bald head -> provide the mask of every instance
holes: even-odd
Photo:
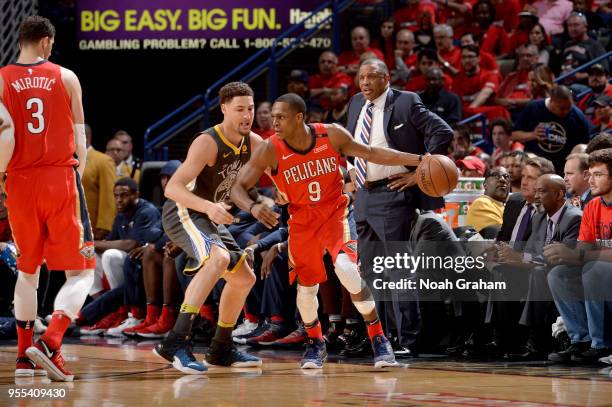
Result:
[[[564,205],[565,201],[566,186],[563,178],[555,174],[544,174],[539,177],[536,184],[535,203],[541,210],[546,212],[550,216],[554,215]]]
[[[357,26],[351,32],[351,38],[352,46],[353,50],[359,54],[363,53],[369,46],[370,40],[370,36],[368,31],[365,27]]]

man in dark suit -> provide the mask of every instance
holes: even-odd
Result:
[[[547,174],[539,177],[536,187],[535,204],[542,210],[533,216],[532,223],[532,232],[526,243],[524,252],[517,251],[508,246],[504,246],[499,249],[498,260],[512,267],[516,273],[522,276],[523,280],[519,283],[524,292],[518,294],[526,300],[519,321],[520,325],[529,327],[529,336],[524,346],[515,353],[508,354],[507,357],[512,360],[546,360],[551,344],[550,327],[557,315],[547,281],[547,272],[553,267],[548,265],[543,255],[544,247],[554,242],[560,242],[570,247],[575,247],[578,237],[582,215],[582,211],[569,203],[565,199],[566,187],[563,178],[554,174]]]
[[[496,240],[499,243],[503,243],[517,251],[523,251],[532,229],[532,221],[535,210],[534,205],[537,179],[543,174],[551,174],[555,172],[554,165],[548,159],[537,157],[526,160],[522,173],[521,186],[521,194],[512,194],[505,207],[502,226]],[[511,353],[519,351],[513,348],[524,342],[519,337],[518,321],[522,312],[522,304],[518,301],[511,301],[515,293],[504,291],[490,291],[485,319],[485,323],[492,324],[495,330],[493,342],[488,346],[489,356],[495,356],[499,353]],[[506,281],[507,277],[504,273],[512,270],[512,266],[498,265],[491,270],[491,280],[496,281]],[[516,325],[508,322],[508,321],[517,321]],[[480,353],[477,349],[476,354]]]
[[[389,71],[383,61],[371,59],[363,62],[359,69],[358,76],[361,92],[352,97],[349,103],[347,127],[356,140],[368,145],[389,147],[400,151],[421,154],[428,152],[434,154],[447,154],[453,135],[451,128],[439,117],[427,109],[415,93],[395,90],[389,87]],[[410,227],[416,208],[426,210],[444,207],[443,198],[431,198],[422,193],[416,185],[416,178],[413,168],[380,166],[356,158],[355,163],[356,188],[355,213],[360,250],[368,243],[386,241],[407,242],[410,235]],[[403,354],[409,353],[409,346],[413,344],[420,329],[420,318],[416,295],[413,301],[400,302],[395,294],[379,303],[380,313],[386,332],[395,336]],[[361,257],[362,271],[367,278],[370,274],[371,259]]]

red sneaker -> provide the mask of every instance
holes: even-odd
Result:
[[[288,335],[271,343],[270,346],[280,347],[285,348],[299,348],[305,343],[308,338],[308,336],[302,324],[299,324],[297,329],[292,332]]]
[[[46,376],[46,371],[27,357],[23,357],[21,358],[17,358],[16,362],[15,377],[21,377],[42,376]]]
[[[275,323],[273,322],[269,324],[268,329],[259,335],[246,340],[246,344],[253,346],[259,345],[263,346],[267,346],[271,345],[276,341],[286,336],[287,330],[282,323]]]
[[[122,323],[128,316],[127,311],[120,309],[109,314],[93,325],[88,327],[81,327],[80,330],[81,335],[99,335],[103,333],[107,330],[111,328],[115,327]]]
[[[49,377],[52,381],[73,381],[74,376],[71,372],[64,368],[64,360],[59,349],[54,351],[50,349],[46,343],[40,339],[34,343],[34,345],[26,350],[26,354],[33,362],[38,364],[46,370]]]
[[[177,313],[176,309],[169,307],[163,307],[161,316],[156,323],[139,330],[135,333],[139,336],[145,338],[161,338],[165,337],[168,332],[173,328],[176,321]]]

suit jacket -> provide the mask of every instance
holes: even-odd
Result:
[[[526,201],[520,193],[513,193],[506,203],[503,216],[503,222],[500,230],[497,236],[497,241],[509,242],[511,239],[512,232],[519,217],[519,215]],[[527,230],[524,241],[527,240],[531,233],[531,224],[533,220],[533,214],[531,219],[527,226]],[[520,246],[524,246],[523,242]]]
[[[90,147],[87,154],[87,161],[82,180],[83,187],[92,228],[98,228],[111,231],[115,215],[116,208],[114,200],[113,190],[116,179],[116,168],[113,159],[107,155]]]
[[[578,238],[582,215],[581,210],[566,202],[564,206],[558,223],[555,227],[552,240],[558,242],[560,242],[570,247],[575,247]],[[531,234],[525,245],[525,252],[540,256],[542,255],[546,237],[547,225],[547,214],[544,212],[536,213],[532,218],[532,229]]]
[[[450,144],[453,138],[453,132],[449,125],[438,116],[427,109],[416,93],[389,89],[383,115],[383,125],[385,137],[390,148],[407,153],[420,154],[429,153],[446,155]],[[361,110],[367,100],[361,92],[352,97],[349,103],[347,122],[347,129],[355,138],[355,132]],[[444,206],[443,198],[432,198],[422,193],[416,186],[409,189],[415,198],[415,206],[423,210],[440,208]]]

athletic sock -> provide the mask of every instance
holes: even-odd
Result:
[[[318,319],[313,322],[314,323],[308,324],[304,323],[304,327],[307,333],[308,337],[314,339],[323,340],[323,337],[321,325]]]
[[[70,318],[62,311],[53,311],[52,318],[46,332],[42,335],[41,339],[48,345],[50,349],[55,350],[59,349],[64,335],[71,322]]]
[[[17,333],[18,341],[18,358],[23,358],[27,357],[25,353],[26,349],[32,346],[33,338],[33,331],[34,321],[26,321],[16,320]]]
[[[367,332],[368,330],[368,335],[370,339],[378,335],[383,335],[383,331],[381,323],[379,319],[378,318],[373,321],[367,322],[366,321]]]
[[[180,339],[186,339],[191,336],[192,325],[195,318],[198,314],[199,308],[185,303],[181,305],[180,311],[173,329],[172,330],[176,337]]]

